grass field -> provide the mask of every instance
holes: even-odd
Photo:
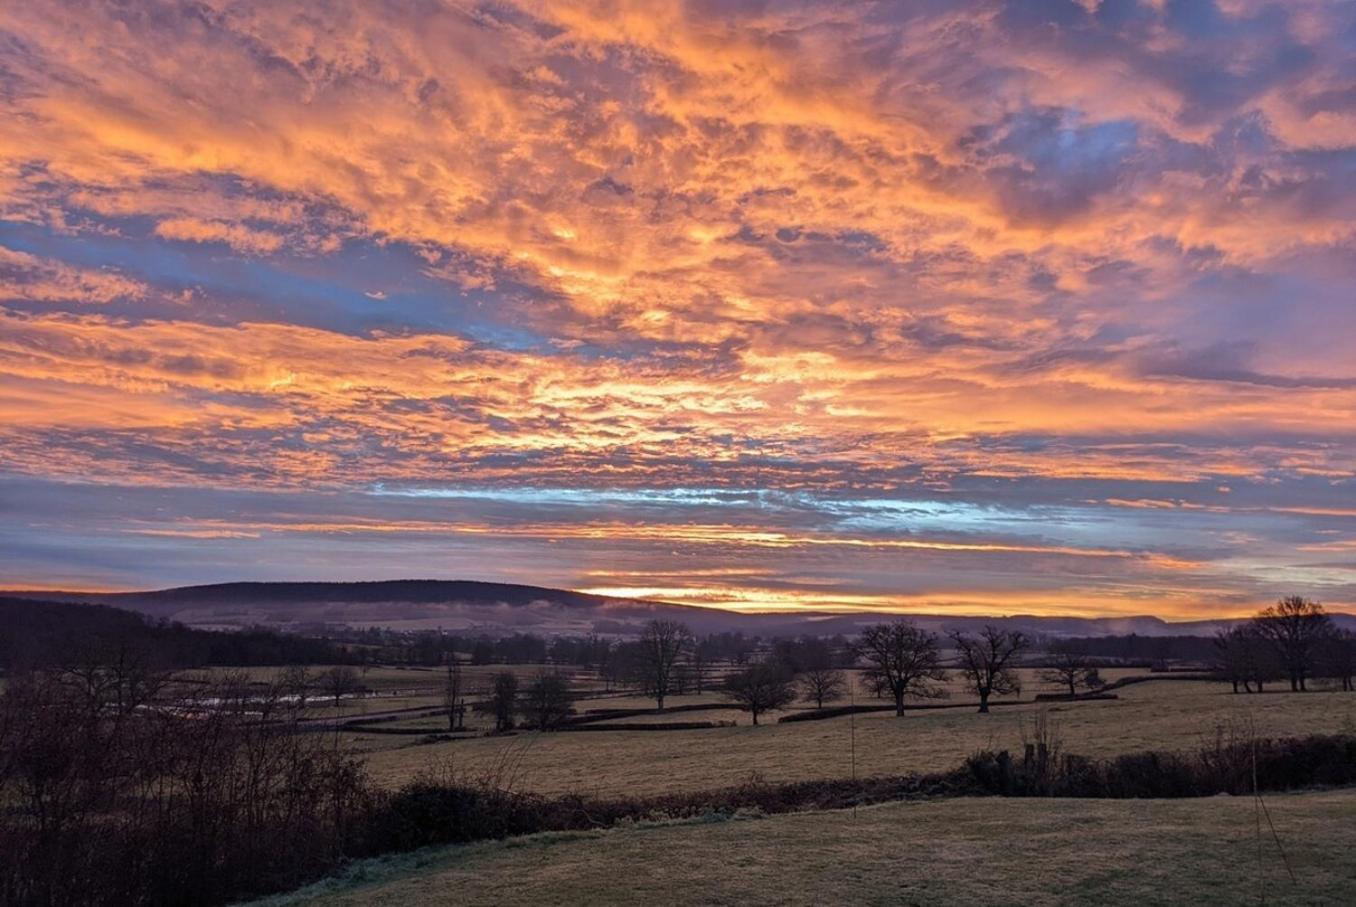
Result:
[[[1266,803],[1298,883],[1291,881],[1265,825],[1259,864],[1255,805],[1251,799],[1222,797],[1165,801],[957,799],[765,818],[628,827],[595,833],[540,835],[517,840],[430,851],[362,864],[346,876],[267,903],[269,907],[468,904],[533,905],[569,903],[780,904],[1146,905],[1266,903],[1343,905],[1356,898],[1356,790],[1271,796]]]
[[[1119,689],[1117,700],[1004,706],[985,716],[963,709],[911,713],[902,718],[879,713],[819,721],[750,727],[744,714],[738,727],[660,732],[532,733],[420,745],[407,738],[344,734],[350,748],[367,755],[369,767],[379,782],[393,787],[434,766],[477,775],[511,763],[516,786],[541,792],[639,795],[698,790],[738,783],[756,772],[769,781],[846,777],[851,773],[850,730],[855,723],[856,771],[859,776],[949,770],[979,748],[1020,748],[1025,730],[1042,710],[1058,723],[1066,751],[1099,757],[1146,749],[1191,749],[1213,739],[1218,729],[1255,727],[1262,736],[1284,736],[1356,730],[1356,693],[1232,695],[1224,684],[1158,680]],[[687,718],[712,721],[727,714],[698,712]]]

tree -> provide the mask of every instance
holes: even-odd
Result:
[[[1091,689],[1101,686],[1100,678],[1088,657],[1078,645],[1065,641],[1052,643],[1048,648],[1047,666],[1039,675],[1042,681],[1068,687],[1070,697],[1076,696],[1080,687]]]
[[[558,672],[542,672],[535,677],[525,690],[520,709],[529,725],[542,730],[552,730],[560,726],[570,715],[572,699],[568,678]]]
[[[976,638],[953,630],[950,637],[958,652],[961,672],[980,698],[979,713],[988,713],[990,696],[1020,693],[1021,685],[1013,664],[1017,657],[1030,646],[1030,641],[1026,635],[1017,630],[1007,631],[987,624]]]
[[[1286,674],[1292,691],[1307,691],[1306,679],[1312,674],[1318,654],[1323,644],[1332,633],[1332,623],[1320,604],[1297,596],[1289,596],[1259,613],[1252,621],[1258,633],[1269,643]]]
[[[882,623],[866,628],[857,642],[856,651],[866,663],[864,677],[873,688],[892,695],[897,716],[904,715],[905,697],[936,698],[946,694],[935,683],[946,680],[947,675],[941,664],[936,635],[921,629],[908,620],[898,620],[891,623]]]
[[[609,649],[604,656],[599,668],[599,673],[604,682],[606,691],[610,692],[625,681],[632,669],[635,662],[633,644],[620,644]]]
[[[651,620],[645,626],[642,632],[637,653],[641,683],[646,693],[654,697],[659,711],[663,711],[665,699],[672,691],[676,666],[692,645],[692,635],[684,623],[668,620]]]
[[[762,661],[727,676],[725,683],[726,696],[751,713],[753,725],[758,725],[758,714],[788,705],[795,700],[796,695],[791,672],[785,665],[772,661]]]
[[[339,707],[342,697],[358,692],[362,688],[358,673],[354,668],[347,666],[336,666],[321,675],[320,682],[322,688],[333,698],[335,707]]]
[[[444,687],[444,705],[448,722],[449,731],[455,731],[464,727],[465,704],[463,694],[463,677],[460,665],[454,660],[450,660],[446,666],[446,673]]]
[[[1356,688],[1354,677],[1356,673],[1356,634],[1351,631],[1336,631],[1330,637],[1325,646],[1324,655],[1324,668],[1327,675],[1340,681],[1342,691],[1351,691]]]
[[[711,672],[711,664],[699,647],[693,653],[689,662],[689,678],[695,694],[700,695],[704,692],[705,687],[709,684]]]
[[[823,708],[824,702],[839,698],[846,688],[845,676],[842,671],[827,667],[817,667],[806,671],[800,678],[800,685],[803,701],[815,703],[816,708]]]
[[[832,664],[833,654],[829,642],[819,637],[804,635],[796,639],[784,638],[776,640],[772,647],[772,658],[784,664],[796,675],[815,669],[829,668]]]
[[[690,662],[681,662],[674,667],[671,688],[671,692],[675,695],[685,695],[692,691],[694,685],[692,680]]]
[[[1216,670],[1223,679],[1231,683],[1234,693],[1240,693],[1240,684],[1244,693],[1259,692],[1263,692],[1265,683],[1278,678],[1281,672],[1271,646],[1257,631],[1255,625],[1250,623],[1237,625],[1217,633],[1213,641],[1215,652],[1213,660]]]
[[[500,732],[512,729],[516,712],[519,686],[517,677],[513,673],[505,671],[497,674],[493,677],[486,702],[482,703],[480,709],[494,716],[495,722],[495,731]]]
[[[67,687],[84,706],[92,718],[129,716],[154,699],[168,682],[171,673],[159,667],[146,644],[129,636],[119,634],[110,639],[99,639],[78,647],[55,674],[58,682]]]
[[[290,665],[283,668],[278,675],[277,684],[285,696],[289,697],[292,707],[298,711],[304,711],[308,702],[310,679],[309,674],[305,666],[299,665]]]

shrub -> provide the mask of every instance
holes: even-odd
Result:
[[[1194,753],[1140,752],[1099,761],[1071,755],[1043,763],[1032,746],[1019,761],[1006,752],[985,751],[972,755],[965,764],[975,784],[986,793],[1009,796],[1103,797],[1108,798],[1173,798],[1252,793],[1254,765],[1257,790],[1290,790],[1299,788],[1356,784],[1356,736],[1313,736],[1301,738],[1269,739],[1236,739],[1218,742]]]

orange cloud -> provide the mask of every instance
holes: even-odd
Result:
[[[81,7],[41,0],[0,8],[1,108],[16,128],[0,131],[0,471],[9,476],[185,488],[344,491],[377,483],[578,488],[699,487],[905,496],[918,490],[1018,502],[1033,514],[1025,526],[941,535],[715,519],[470,522],[455,532],[569,542],[733,546],[771,560],[780,552],[1053,559],[1123,576],[1122,601],[1168,593],[1184,609],[1209,590],[1246,599],[1201,564],[1258,564],[1254,518],[1274,534],[1288,577],[1341,587],[1328,565],[1304,566],[1297,551],[1344,552],[1314,521],[1343,516],[1356,474],[1352,149],[1350,11],[1315,2],[1203,5],[1195,18],[1153,2],[1118,20],[1104,4],[883,7],[592,2],[326,4],[223,2]],[[249,541],[264,528],[149,526],[142,538]],[[1097,544],[1038,525],[1050,500],[1097,511],[1077,528]],[[353,531],[439,534],[453,521],[373,522]],[[1214,490],[1225,481],[1252,502],[1222,507]],[[1190,539],[1144,545],[1192,520]],[[1057,597],[1070,608],[1086,587],[1074,583]]]
[[[275,234],[238,225],[188,218],[175,218],[162,221],[156,225],[155,234],[170,239],[202,243],[209,242],[221,242],[240,252],[252,254],[267,254],[278,250],[282,245],[282,238]]]

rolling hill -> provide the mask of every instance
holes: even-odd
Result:
[[[118,593],[15,592],[6,594],[46,600],[108,605],[198,627],[231,628],[260,625],[296,630],[319,625],[383,626],[401,629],[441,629],[458,632],[565,634],[594,633],[624,635],[635,633],[645,621],[655,618],[680,619],[698,633],[730,631],[767,635],[856,633],[864,625],[886,617],[877,613],[784,612],[751,614],[653,601],[610,597],[536,586],[457,580],[394,580],[366,582],[243,582]],[[1135,633],[1143,636],[1208,635],[1231,620],[1171,622],[1152,616],[1090,618],[1017,615],[1001,617],[915,614],[909,617],[932,631],[999,623],[1037,634],[1056,636],[1094,636]],[[1356,615],[1336,614],[1339,625],[1356,630]]]

